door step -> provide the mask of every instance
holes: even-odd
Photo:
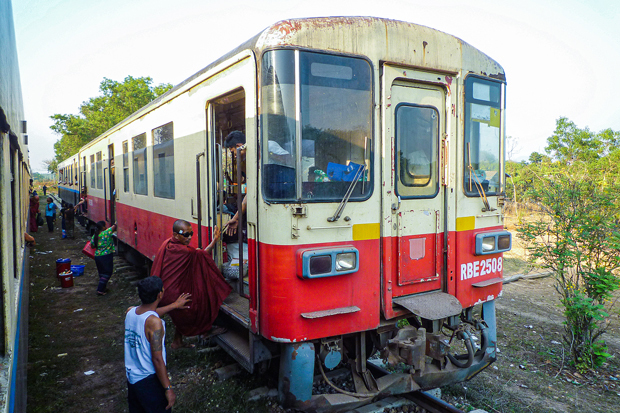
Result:
[[[271,352],[261,341],[260,337],[253,334],[248,330],[241,328],[234,328],[213,338],[214,342],[224,349],[230,355],[242,366],[250,373],[254,373],[254,368],[257,363],[271,359],[273,357]]]

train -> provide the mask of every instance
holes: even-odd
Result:
[[[118,251],[149,265],[177,219],[189,220],[196,235],[191,246],[208,246],[215,226],[224,227],[243,203],[248,203],[236,236],[218,243],[213,256],[234,289],[219,311],[226,323],[229,331],[214,340],[250,372],[260,372],[277,362],[279,401],[306,411],[346,410],[369,398],[433,388],[470,379],[494,361],[498,353],[495,301],[502,293],[503,254],[512,247],[511,234],[503,229],[506,77],[500,64],[463,40],[431,28],[407,22],[371,17],[324,17],[278,21],[178,85],[80,149],[78,153],[58,165],[60,195],[67,203],[87,199],[87,221],[118,222]],[[343,389],[329,380],[326,372],[342,368],[350,369],[356,389]],[[313,394],[314,374],[324,375],[337,394]],[[243,133],[246,142],[237,149],[227,149],[225,139],[234,130]]]
[[[11,0],[0,0],[0,55],[2,62],[0,66],[0,264],[2,288],[0,294],[0,412],[26,412],[27,383],[28,317],[29,282],[28,283],[29,251],[24,235],[28,229],[31,172],[28,154],[28,140],[22,93]]]

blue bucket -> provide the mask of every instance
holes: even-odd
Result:
[[[71,265],[71,270],[73,274],[73,277],[78,277],[83,275],[84,273],[85,265]]]

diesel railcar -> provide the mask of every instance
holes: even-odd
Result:
[[[502,293],[502,254],[511,248],[511,234],[503,230],[505,72],[497,62],[462,40],[430,28],[406,22],[367,17],[334,17],[286,20],[274,24],[146,106],[81,149],[74,157],[60,165],[61,194],[74,202],[77,192],[87,192],[89,220],[118,222],[119,249],[152,260],[177,218],[193,223],[196,247],[208,245],[215,225],[224,226],[245,197],[247,209],[236,237],[217,244],[215,259],[236,289],[221,307],[221,317],[228,321],[229,331],[215,339],[250,372],[263,369],[270,360],[279,360],[279,391],[281,402],[309,410],[349,408],[364,398],[436,387],[471,378],[496,359],[496,328],[494,300]],[[333,395],[312,395],[313,376],[340,366],[350,366],[357,389]],[[231,131],[243,131],[247,143],[233,152],[223,142]],[[388,375],[383,362],[396,366]]]

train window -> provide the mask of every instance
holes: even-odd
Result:
[[[103,173],[102,156],[102,152],[100,151],[96,153],[96,176],[97,188],[99,189],[103,189]]]
[[[438,190],[437,168],[438,152],[437,144],[439,140],[439,114],[436,108],[407,105],[399,105],[396,110],[396,149],[398,154],[396,162],[396,169],[398,177],[397,188],[398,195],[406,197],[434,197]]]
[[[96,184],[95,165],[95,157],[96,156],[92,155],[90,157],[90,168],[91,188],[95,188]]]
[[[263,113],[261,119],[261,129],[263,140],[267,139],[267,145],[263,145],[263,187],[265,198],[272,200],[296,199],[296,180],[295,161],[294,156],[296,143],[295,54],[294,50],[280,50],[266,53],[263,58],[262,73],[262,103]]]
[[[171,122],[152,130],[153,142],[153,166],[154,188],[154,195],[158,197],[174,199],[175,195],[174,151],[173,127],[173,123]]]
[[[500,136],[502,102],[501,93],[501,83],[469,76],[466,80],[465,85],[465,95],[466,105],[465,109],[464,184],[466,194],[470,196],[479,196],[483,192],[490,196],[499,193],[502,180],[500,172],[501,153]]]
[[[340,200],[352,188],[351,199],[365,199],[372,190],[370,182],[370,160],[372,128],[372,108],[371,67],[367,61],[357,58],[302,51],[278,50],[264,53],[261,76],[263,161],[263,191],[266,199],[273,201],[283,200],[328,201]]]
[[[122,143],[123,157],[122,156],[123,162],[123,174],[124,192],[128,192],[129,190],[129,163],[128,159],[129,155],[128,150],[128,141],[123,141]]]
[[[132,138],[133,150],[133,178],[134,194],[148,195],[147,184],[147,172],[146,165],[147,161],[146,148],[146,132]]]

